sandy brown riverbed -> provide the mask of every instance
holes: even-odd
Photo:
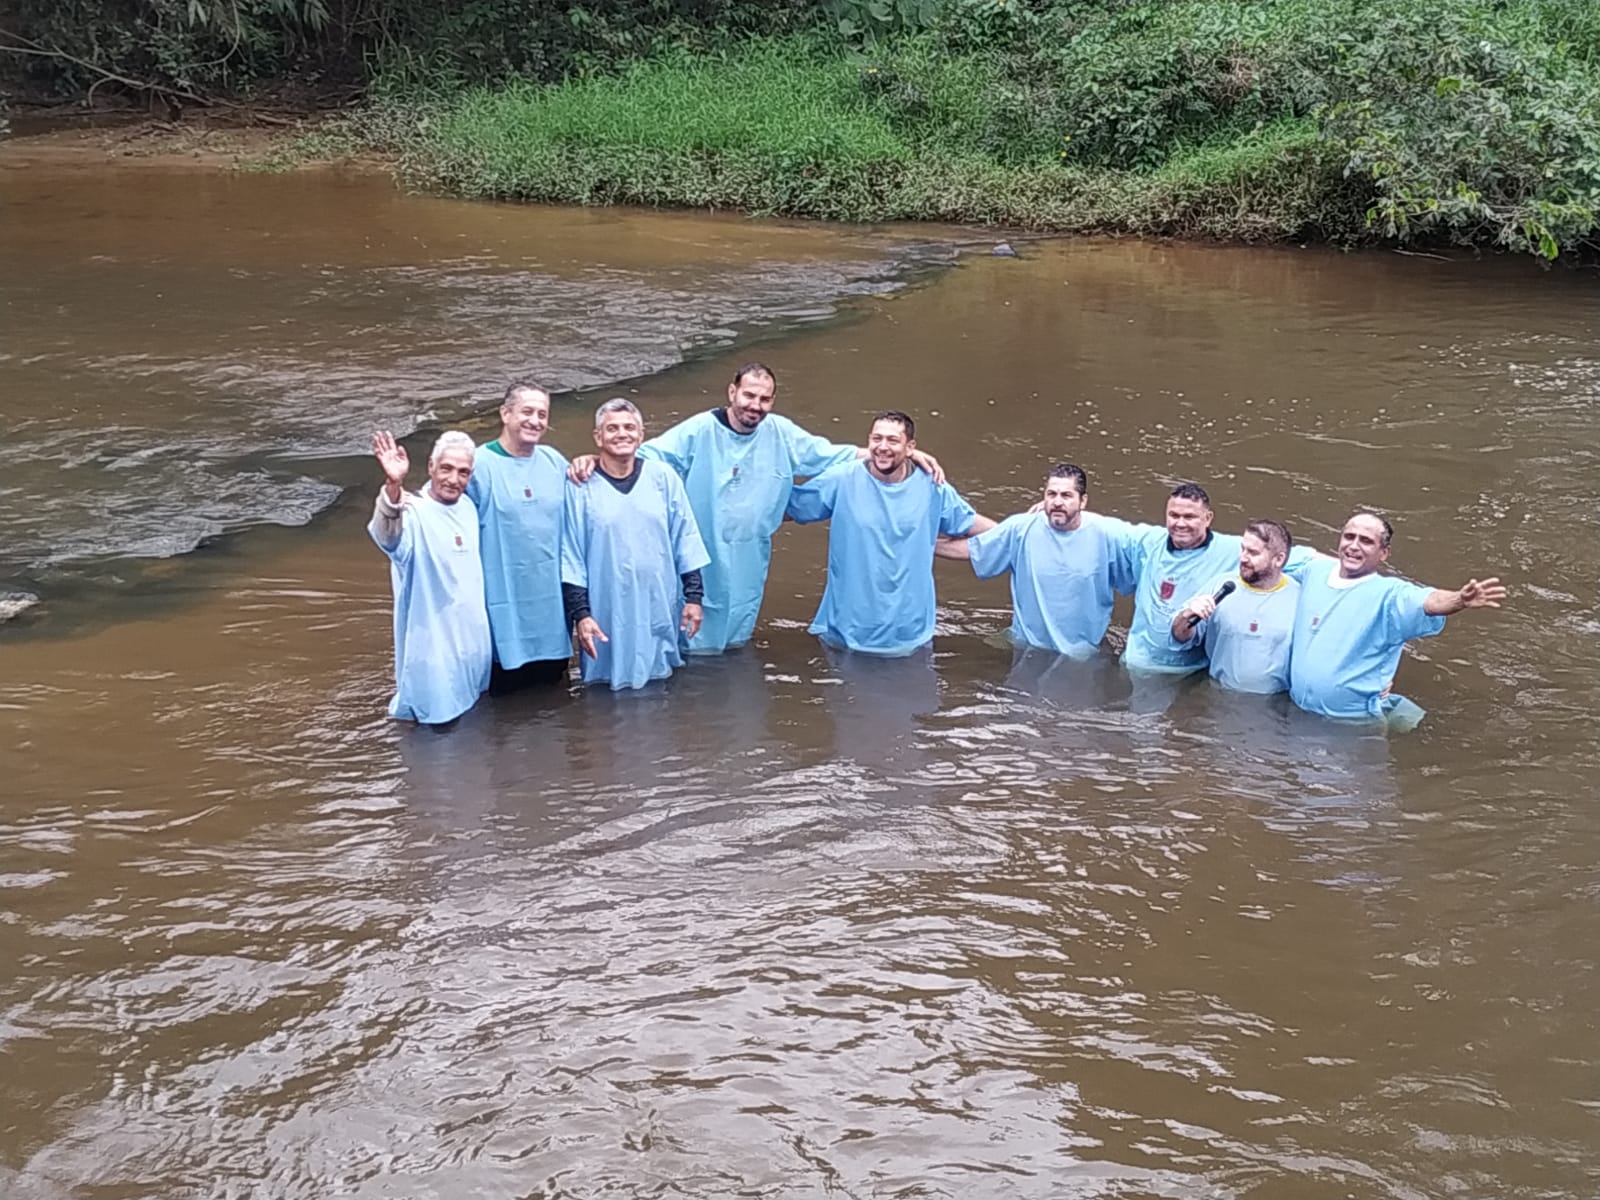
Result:
[[[79,112],[71,110],[12,114],[11,135],[0,140],[0,168],[39,164],[66,166],[76,163],[103,165],[109,162],[162,164],[203,164],[226,168],[254,167],[277,160],[297,138],[327,122],[335,113],[330,111],[291,116],[253,110],[190,111],[174,122],[141,112]]]

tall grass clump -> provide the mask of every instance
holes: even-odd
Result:
[[[517,82],[497,89],[473,89],[436,114],[404,163],[412,179],[466,195],[580,203],[630,203],[733,207],[755,212],[852,219],[889,217],[886,186],[911,150],[862,92],[857,69],[842,57],[819,57],[803,42],[752,42],[737,53],[709,56],[676,55],[630,66],[615,76],[572,80],[549,88]]]

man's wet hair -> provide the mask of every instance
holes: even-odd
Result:
[[[1254,535],[1267,545],[1272,553],[1282,553],[1286,558],[1293,546],[1292,535],[1286,526],[1276,520],[1257,518],[1249,521],[1245,527],[1245,532]]]
[[[873,424],[883,421],[887,421],[900,424],[903,428],[908,441],[915,441],[915,421],[907,414],[897,410],[886,410],[876,415],[873,419]]]
[[[764,363],[757,361],[752,361],[741,366],[736,372],[733,378],[733,385],[738,386],[747,377],[764,377],[772,381],[776,388],[776,375],[772,368]]]
[[[512,381],[507,387],[501,402],[501,407],[507,407],[513,404],[518,393],[526,391],[538,393],[548,401],[551,397],[549,391],[538,383],[526,378],[519,378]]]
[[[1204,489],[1196,483],[1186,482],[1175,487],[1170,494],[1169,498],[1176,498],[1199,502],[1209,510],[1211,506],[1208,495]]]
[[[1351,515],[1351,519],[1358,517],[1368,517],[1378,522],[1382,529],[1380,544],[1383,548],[1388,548],[1391,544],[1394,530],[1390,522],[1379,513],[1369,510],[1358,510]]]
[[[1086,472],[1079,466],[1069,463],[1059,463],[1051,467],[1047,475],[1047,480],[1063,478],[1072,480],[1079,495],[1083,496],[1087,494],[1087,479]]]

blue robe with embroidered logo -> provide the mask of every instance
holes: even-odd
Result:
[[[822,601],[809,631],[831,644],[866,654],[904,657],[931,640],[937,616],[933,571],[934,548],[939,534],[958,537],[969,532],[977,513],[948,483],[935,485],[929,475],[914,468],[900,483],[884,483],[873,476],[865,460],[838,465],[793,490],[787,512],[800,524],[830,519],[827,581]]]
[[[736,432],[712,410],[692,416],[642,445],[639,454],[669,465],[683,480],[700,534],[712,559],[704,571],[704,623],[687,645],[689,654],[714,653],[749,641],[758,618],[769,569],[772,537],[781,523],[796,477],[816,476],[837,464],[856,460],[854,446],[840,446],[809,433],[782,415],[769,414],[748,434]]]
[[[479,551],[479,529],[475,505],[466,495],[450,505],[436,501],[427,490],[402,494],[399,534],[391,537],[384,527],[381,500],[368,531],[391,561],[396,690],[387,710],[391,717],[435,725],[449,722],[470,709],[488,685],[492,650]]]
[[[539,444],[527,458],[507,455],[493,442],[478,449],[467,491],[478,511],[486,599],[496,661],[510,670],[532,662],[569,659],[572,647],[561,595],[560,556],[567,460],[555,449]]]
[[[1204,646],[1198,641],[1180,646],[1170,635],[1174,615],[1213,580],[1237,573],[1242,535],[1211,533],[1204,545],[1184,550],[1173,549],[1165,526],[1123,524],[1132,536],[1138,582],[1135,594],[1134,615],[1122,660],[1129,669],[1160,673],[1185,674],[1207,668]],[[1295,579],[1316,554],[1310,547],[1296,545],[1290,552],[1284,572]]]
[[[1238,567],[1241,538],[1237,535],[1212,533],[1203,546],[1181,550],[1172,549],[1166,526],[1129,525],[1137,580],[1133,618],[1122,660],[1127,668],[1160,673],[1184,674],[1206,668],[1205,652],[1200,642],[1179,647],[1171,637],[1171,622],[1176,613],[1212,579]]]
[[[678,639],[683,605],[680,575],[704,568],[709,560],[681,481],[669,467],[645,459],[632,489],[626,494],[599,476],[566,487],[562,551],[562,582],[587,588],[591,614],[609,640],[597,643],[597,656],[579,655],[583,683],[607,683],[614,690],[644,687],[650,681],[667,677],[684,662]]]

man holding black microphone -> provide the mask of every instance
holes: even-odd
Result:
[[[1171,624],[1171,638],[1175,650],[1204,646],[1211,677],[1225,688],[1264,695],[1288,690],[1290,651],[1300,584],[1283,573],[1293,545],[1289,531],[1276,520],[1250,520],[1241,538],[1238,571],[1214,579],[1206,591],[1192,598],[1176,613]]]

